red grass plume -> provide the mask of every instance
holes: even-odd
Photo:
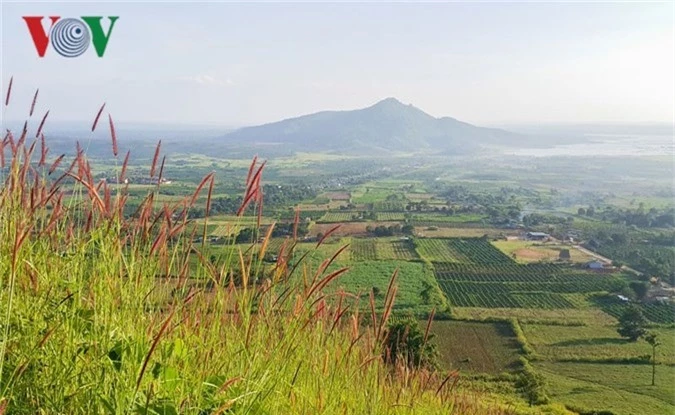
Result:
[[[113,120],[110,114],[109,115],[109,121],[110,131],[112,143],[112,148],[113,154],[116,158],[118,155],[118,147],[115,128],[114,125]]]
[[[35,107],[39,92],[39,88],[38,88],[35,93],[33,98],[32,103],[30,108],[29,117],[32,117]]]
[[[41,135],[42,131],[43,128],[50,111],[48,110],[43,117],[39,126],[35,137],[37,138]]]
[[[94,132],[95,130],[101,115],[106,105],[105,102],[100,108],[96,116],[92,125],[91,131]]]
[[[13,75],[10,79],[8,88],[5,100],[5,106],[8,106],[11,95],[12,88],[13,82]]]
[[[155,173],[158,160],[160,152],[161,144],[162,140],[159,140],[155,150],[150,172],[150,176],[151,178],[155,176]]]

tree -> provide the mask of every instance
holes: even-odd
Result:
[[[632,342],[636,341],[646,333],[645,327],[647,323],[646,319],[640,308],[633,304],[631,304],[623,313],[619,319],[619,325],[617,332],[623,337],[625,337]]]
[[[655,384],[655,378],[656,356],[656,349],[661,343],[659,342],[655,333],[650,333],[645,336],[645,341],[651,345],[652,349],[652,380],[651,385],[654,386]]]
[[[578,210],[578,215],[581,216],[585,216],[586,214],[586,210],[582,207],[581,206]]]
[[[630,281],[629,286],[634,292],[637,299],[640,300],[644,298],[647,294],[649,289],[648,283],[641,281]]]
[[[255,230],[251,228],[243,228],[239,233],[235,239],[236,244],[237,243],[252,243],[254,239],[255,234]]]
[[[421,329],[419,323],[413,318],[407,318],[390,323],[388,327],[388,331],[383,352],[385,361],[396,364],[399,359],[405,359],[405,362],[408,367],[437,367],[438,352],[435,345],[429,341],[433,338],[433,334],[427,334],[425,339],[425,334]]]

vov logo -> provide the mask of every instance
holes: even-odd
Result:
[[[120,16],[108,16],[110,23],[107,33],[105,34],[101,23],[103,16],[83,16],[79,19],[75,18],[62,18],[58,16],[49,16],[51,23],[50,30],[46,32],[42,23],[45,16],[22,16],[26,23],[39,57],[44,57],[50,42],[55,51],[63,57],[72,58],[80,56],[93,44],[98,57],[103,57],[115,24]]]

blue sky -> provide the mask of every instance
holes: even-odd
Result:
[[[448,116],[483,125],[507,125],[513,123],[672,122],[675,109],[675,9],[672,3],[548,3],[426,3],[272,4],[192,3],[2,3],[2,78],[3,95],[10,75],[15,77],[12,103],[4,115],[8,119],[24,119],[36,87],[40,87],[39,112],[51,109],[50,120],[89,120],[104,100],[116,120],[200,124],[240,125],[267,122],[321,110],[361,108],[391,95],[437,116]],[[66,59],[49,50],[45,58],[39,59],[21,15],[59,15],[66,18],[87,15],[120,15],[104,57],[99,59],[91,48],[79,58]]]

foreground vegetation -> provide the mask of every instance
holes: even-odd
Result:
[[[163,158],[164,146],[143,147],[139,160],[124,154],[109,118],[105,154],[87,152],[78,144],[74,155],[53,154],[42,134],[44,118],[36,132],[7,133],[1,141],[0,246],[0,413],[270,413],[591,413],[607,409],[616,414],[663,414],[675,408],[669,386],[673,376],[674,303],[656,298],[668,290],[672,228],[667,203],[652,211],[626,199],[620,209],[606,205],[617,196],[580,195],[557,190],[564,182],[540,182],[525,173],[533,187],[516,186],[507,169],[494,176],[447,172],[448,160],[429,159],[422,169],[417,162],[306,154],[267,163],[215,159],[188,153]],[[639,332],[658,335],[659,347],[653,350],[643,336],[632,342],[618,335],[617,323],[629,308],[645,315]],[[421,346],[423,358],[391,359],[391,347],[402,351],[390,333]],[[600,270],[587,270],[583,264],[598,257],[592,251],[619,256]],[[527,229],[548,232],[552,240],[532,242],[523,237]],[[653,362],[656,383],[649,384]],[[92,128],[98,132],[100,111]]]

